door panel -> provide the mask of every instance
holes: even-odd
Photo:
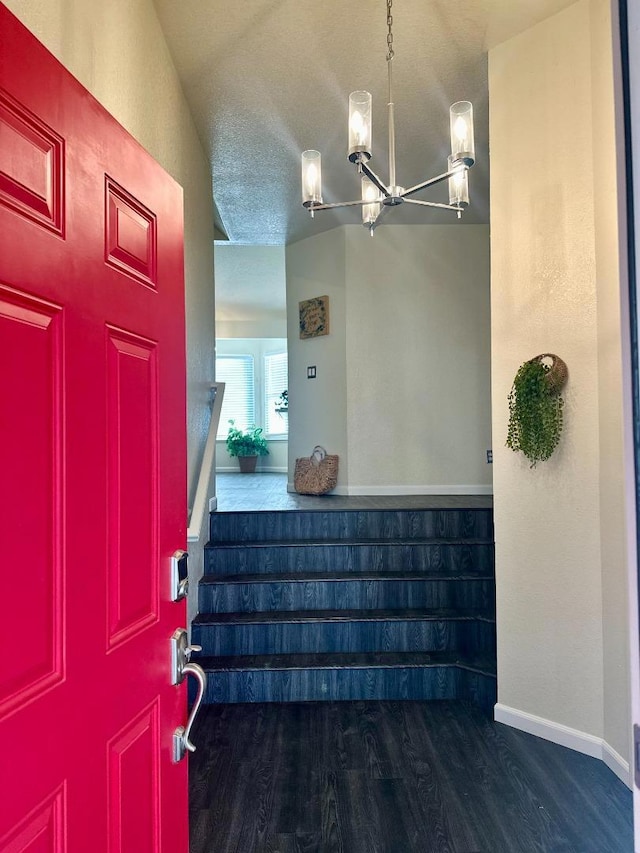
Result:
[[[158,758],[160,753],[158,704],[155,702],[128,724],[108,743],[109,779],[109,836],[112,841],[113,853],[138,850],[142,853],[154,853],[159,849],[160,807],[160,779]]]
[[[6,840],[5,844],[2,848],[3,853],[62,853],[65,849],[65,833],[64,829],[66,813],[65,802],[65,790],[63,785],[53,795],[37,806],[33,810],[15,829]]]
[[[0,198],[4,204],[37,223],[59,234],[63,234],[63,174],[63,141],[54,131],[12,98],[7,92],[0,91],[0,124],[2,136],[2,146],[0,150]]]
[[[17,400],[24,396],[23,389],[29,387],[31,392],[24,401],[22,419],[3,418],[0,451],[0,470],[9,471],[16,454],[24,461],[20,477],[13,481],[11,499],[5,506],[3,523],[13,534],[3,541],[7,569],[17,578],[24,561],[24,506],[31,506],[41,521],[29,538],[32,630],[29,643],[19,656],[0,655],[0,713],[5,714],[22,705],[63,679],[63,572],[61,554],[62,530],[61,502],[62,404],[62,343],[60,311],[57,307],[0,285],[0,338],[3,356],[0,360],[0,386],[5,400]],[[9,637],[20,638],[24,633],[19,608],[11,607],[6,611],[4,624]]]
[[[158,456],[158,378],[156,343],[112,327],[107,329],[107,420],[109,456],[108,461],[108,589],[109,633],[107,643],[109,649],[135,636],[158,619]]]
[[[187,853],[187,763],[172,763],[172,732],[186,720],[185,686],[170,685],[170,636],[185,620],[185,604],[170,602],[170,556],[186,544],[185,359],[181,189],[0,3],[0,468],[3,480],[0,526],[5,584],[2,608],[6,652],[0,655],[0,851],[108,853]]]

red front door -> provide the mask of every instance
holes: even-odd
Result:
[[[185,357],[181,189],[0,3],[0,465],[1,479],[0,543],[2,558],[0,681],[0,852],[187,853],[187,762],[172,763],[172,734],[186,716],[185,688],[170,685],[170,636],[185,620],[184,605],[169,601],[169,563],[172,552],[186,544],[185,428]]]

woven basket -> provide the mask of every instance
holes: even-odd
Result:
[[[545,359],[551,360],[551,365],[549,370],[545,376],[545,380],[552,394],[559,394],[568,378],[568,369],[566,363],[555,354],[546,353],[535,356],[530,362],[538,362],[543,363]]]
[[[317,445],[310,456],[296,459],[294,478],[294,486],[297,493],[308,495],[321,495],[337,487],[339,456],[327,454],[323,447]]]

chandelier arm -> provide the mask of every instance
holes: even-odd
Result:
[[[376,218],[373,222],[369,227],[372,232],[382,221],[392,208],[391,206],[387,205],[382,205],[381,209]]]
[[[453,205],[449,204],[432,202],[414,199],[404,198],[404,202],[415,205],[431,207],[444,209],[456,211],[462,211],[465,209],[458,205]]]
[[[468,166],[457,166],[456,168],[435,177],[427,180],[407,189],[401,193],[401,197],[406,200],[409,200],[408,197],[425,189],[446,180],[459,172],[461,168],[468,169]]]
[[[363,200],[361,199],[352,201],[336,203],[310,203],[307,208],[307,209],[312,211],[319,210],[339,208],[350,206],[360,206],[373,203],[369,200]]]
[[[362,173],[366,175],[369,179],[383,194],[387,198],[391,196],[391,192],[390,191],[381,180],[366,163],[361,161],[359,165]]]

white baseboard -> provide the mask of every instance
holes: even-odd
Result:
[[[603,739],[602,750],[602,759],[607,766],[631,789],[633,788],[633,782],[631,778],[631,773],[629,763],[614,749]]]
[[[392,496],[415,495],[493,495],[493,486],[486,485],[417,485],[413,486],[401,485],[371,486],[348,486],[347,494],[355,496]]]
[[[289,470],[285,467],[267,466],[258,466],[255,473],[277,473],[286,474]],[[238,465],[234,466],[226,466],[216,467],[216,473],[240,473]]]
[[[629,764],[603,739],[550,720],[497,703],[494,707],[494,719],[498,722],[528,733],[549,741],[601,760],[630,788],[632,787]]]

